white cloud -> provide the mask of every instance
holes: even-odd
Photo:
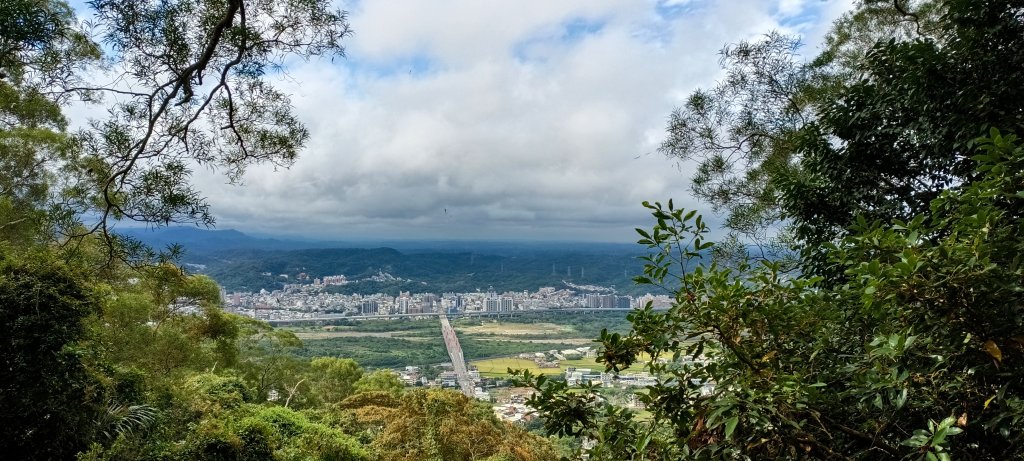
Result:
[[[780,0],[778,7],[779,13],[786,15],[794,15],[799,13],[805,8],[806,4],[806,0]]]
[[[352,10],[351,21],[356,32],[348,42],[349,61],[305,63],[290,69],[292,80],[280,82],[313,135],[306,151],[291,170],[252,169],[241,187],[225,186],[221,178],[204,172],[196,175],[202,189],[208,194],[220,227],[324,237],[449,238],[526,238],[630,240],[633,227],[648,225],[641,201],[675,198],[677,203],[702,207],[687,197],[687,173],[656,152],[668,113],[690,90],[713,83],[720,74],[716,53],[723,44],[764,34],[792,16],[814,16],[814,22],[797,28],[817,39],[845,2],[767,1],[758,0],[665,2],[687,7],[685,15],[658,15],[655,1],[496,1],[458,0],[430,1],[363,0]],[[429,70],[393,71],[394,64],[413,57],[429,58]],[[579,19],[599,25],[565,40],[564,25]]]

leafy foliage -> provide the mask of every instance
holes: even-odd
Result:
[[[96,299],[88,287],[79,280],[81,276],[46,255],[28,255],[19,260],[0,252],[0,330],[4,332],[0,354],[0,411],[0,421],[6,429],[0,437],[0,447],[6,453],[25,453],[28,459],[66,458],[85,448],[93,435],[89,429],[94,416],[99,413],[102,400],[97,383],[80,361],[81,351],[75,345],[85,334],[84,319],[97,310]]]
[[[947,189],[979,178],[973,167],[971,142],[993,127],[1014,133],[1024,130],[1019,112],[1024,96],[1020,90],[1024,77],[1019,54],[1011,51],[1024,43],[1024,27],[1012,2],[992,1],[941,1],[945,13],[929,37],[906,41],[888,40],[870,48],[856,69],[861,77],[816,106],[817,120],[806,127],[810,134],[801,148],[801,176],[787,182],[784,207],[796,223],[797,232],[808,242],[825,242],[847,227],[858,213],[868,219],[910,219],[929,210],[931,201]]]
[[[13,0],[0,6],[0,241],[18,244],[25,244],[46,234],[47,227],[65,217],[60,213],[45,213],[51,203],[51,192],[60,166],[73,163],[76,156],[75,144],[65,132],[67,125],[60,108],[62,100],[51,96],[53,88],[76,83],[76,70],[82,65],[95,61],[99,56],[98,48],[81,33],[72,28],[74,18],[71,9],[64,2],[43,0]]]
[[[97,0],[91,3],[115,62],[112,71],[117,78],[131,82],[131,90],[90,84],[76,89],[89,95],[117,94],[109,119],[95,122],[80,137],[83,154],[93,160],[86,174],[98,187],[93,200],[102,216],[97,227],[107,235],[107,219],[128,219],[152,223],[187,222],[212,223],[206,203],[188,184],[190,162],[221,168],[233,179],[238,179],[247,166],[255,163],[290,164],[309,135],[291,112],[288,97],[266,82],[265,76],[279,68],[285,59],[294,56],[305,58],[342,52],[341,41],[349,32],[345,14],[330,7],[327,2],[301,0],[278,2],[232,1],[129,2]]]
[[[454,460],[487,459],[532,460],[555,460],[557,456],[551,448],[539,443],[537,436],[527,433],[522,429],[497,420],[488,405],[481,405],[458,393],[433,390],[413,390],[398,398],[386,392],[368,392],[351,398],[343,403],[343,407],[350,408],[356,412],[358,424],[371,431],[378,432],[373,445],[375,458],[383,460],[433,459]]]
[[[1013,132],[1021,132],[1018,55],[1022,25],[1019,2],[949,0],[913,3],[866,1],[837,25],[829,48],[816,63],[788,68],[807,70],[792,96],[809,95],[805,119],[793,125],[792,144],[765,150],[788,158],[786,169],[769,170],[756,150],[741,151],[738,178],[765,181],[776,196],[752,197],[792,225],[803,271],[795,271],[778,260],[745,254],[687,265],[707,247],[707,228],[696,213],[660,204],[647,204],[657,225],[640,233],[640,242],[652,251],[639,284],[679,283],[673,305],[667,312],[644,308],[630,314],[630,334],[602,333],[602,359],[610,373],[636,366],[640,353],[657,359],[642,366],[659,379],[640,396],[651,416],[646,419],[603,402],[591,388],[573,393],[563,384],[521,372],[520,379],[539,392],[530,402],[545,414],[547,431],[592,439],[591,459],[1013,459],[1024,457],[1020,441],[1024,412],[1020,403],[1022,336],[1021,269],[1024,150]],[[753,99],[769,105],[749,113],[784,122],[788,102],[764,90]],[[730,105],[743,85],[722,92],[709,113],[743,106]],[[722,209],[747,206],[747,197],[723,195]],[[711,144],[687,152],[714,157],[722,148]],[[850,35],[852,30],[869,30],[869,42]],[[725,118],[724,130],[732,130],[741,118]],[[726,193],[747,183],[724,181]]]
[[[894,1],[868,0],[839,20],[827,38],[825,50],[812,61],[800,61],[796,39],[773,33],[758,41],[744,41],[722,50],[722,64],[728,76],[711,90],[699,90],[671,115],[662,152],[672,158],[698,161],[692,188],[695,195],[708,201],[715,211],[726,211],[726,225],[734,238],[728,248],[734,250],[739,238],[764,245],[779,256],[784,243],[806,249],[840,236],[859,214],[870,220],[895,218],[906,220],[928,211],[929,203],[947,188],[975,179],[969,143],[993,127],[1012,132],[1021,131],[1020,56],[1021,24],[1014,1]]]
[[[299,359],[293,353],[303,345],[292,333],[222,311],[219,286],[207,276],[189,274],[171,262],[178,249],[161,256],[133,239],[121,239],[109,231],[116,220],[134,220],[157,226],[178,220],[211,223],[205,202],[188,182],[194,164],[217,167],[236,180],[247,166],[258,163],[291,164],[308,136],[283,95],[266,81],[288,59],[339,53],[348,29],[345,15],[322,0],[249,1],[93,1],[88,4],[96,13],[87,35],[66,3],[56,0],[0,1],[0,337],[0,422],[6,426],[0,445],[5,457],[16,459],[151,460],[369,460],[376,434],[357,428],[355,413],[338,405],[353,394],[381,390],[398,399],[404,390],[385,371],[366,375],[355,361],[333,358]],[[96,102],[108,94],[110,117],[70,134],[61,110],[74,96]],[[462,417],[467,426],[494,419],[478,412]],[[104,68],[81,72],[101,59],[101,48],[91,37],[103,38]],[[548,445],[536,438],[537,449],[544,450]]]
[[[918,453],[921,457],[985,459],[1013,455],[1024,418],[1018,400],[1021,369],[1016,357],[1024,348],[1018,340],[1024,319],[1020,310],[1021,186],[1023,152],[1014,139],[995,133],[984,141],[976,158],[986,178],[960,190],[949,190],[932,203],[932,213],[888,226],[860,220],[847,237],[828,249],[829,261],[850,280],[840,285],[825,285],[820,277],[784,275],[777,263],[761,262],[723,268],[714,262],[683,274],[671,270],[681,264],[664,255],[680,254],[682,259],[697,257],[707,230],[692,213],[655,204],[649,206],[659,223],[650,231],[642,231],[642,242],[656,250],[640,283],[659,283],[670,276],[683,282],[669,311],[639,310],[629,316],[634,328],[628,335],[602,334],[603,358],[609,370],[627,369],[642,352],[656,359],[644,367],[662,378],[641,397],[654,417],[638,422],[630,413],[600,403],[593,392],[569,393],[564,385],[526,374],[520,377],[541,391],[531,402],[545,413],[550,433],[584,435],[600,442],[591,455],[603,459],[749,456],[760,459],[796,457],[900,458]]]
[[[682,160],[696,160],[697,166],[691,188],[694,195],[707,200],[715,211],[726,211],[727,227],[748,238],[765,239],[764,229],[779,218],[778,202],[780,179],[791,173],[800,131],[811,116],[809,106],[820,89],[813,85],[816,79],[812,67],[798,63],[796,53],[800,43],[794,38],[772,33],[760,41],[740,42],[721,51],[721,63],[728,71],[727,77],[713,89],[695,91],[669,118],[668,135],[660,150],[668,156]]]

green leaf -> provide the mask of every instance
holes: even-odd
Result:
[[[725,425],[725,438],[729,439],[736,428],[738,424],[739,420],[739,416],[733,416],[726,420]]]
[[[902,389],[895,402],[896,409],[901,409],[905,404],[907,400],[908,396],[908,391],[905,387],[904,389]]]

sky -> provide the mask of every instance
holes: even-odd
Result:
[[[219,228],[268,235],[330,239],[433,239],[635,241],[635,228],[652,224],[641,202],[674,200],[676,204],[698,209],[715,223],[708,206],[691,198],[688,189],[689,168],[658,153],[670,111],[695,89],[713,85],[722,75],[717,54],[723,45],[778,30],[803,36],[807,56],[813,55],[832,21],[851,6],[851,0],[433,0],[357,0],[337,3],[348,14],[354,34],[345,41],[346,57],[293,64],[276,84],[290,95],[297,114],[309,129],[312,138],[292,168],[251,167],[241,185],[231,185],[215,172],[198,170],[193,179],[209,200]]]

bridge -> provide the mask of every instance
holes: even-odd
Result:
[[[441,313],[439,316],[441,324],[443,338],[456,375],[456,379],[463,394],[471,398],[475,397],[474,384],[468,375],[467,368],[462,349],[455,332],[448,319],[447,315]]]

